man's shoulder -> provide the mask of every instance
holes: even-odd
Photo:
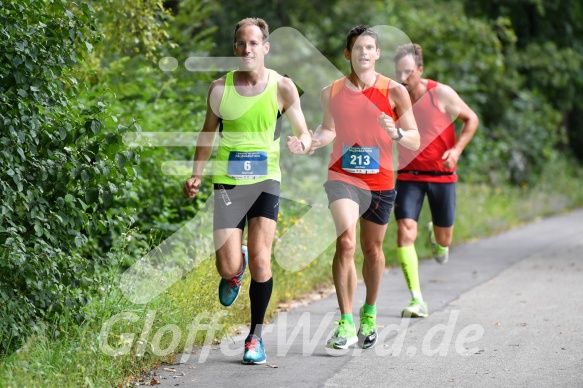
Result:
[[[294,90],[298,90],[297,89],[292,79],[289,78],[276,73],[275,72],[276,77],[277,91],[278,95],[284,96],[288,96],[292,94]]]
[[[378,73],[379,77],[379,80],[383,80],[383,82],[390,82],[392,79],[388,76],[385,75],[381,73]]]
[[[441,92],[444,91],[446,92],[450,90],[454,90],[450,86],[446,84],[430,78],[422,78],[421,81],[426,83],[427,89],[431,90],[435,89],[436,92],[439,91]]]
[[[277,91],[279,95],[285,98],[291,98],[295,99],[298,92],[298,88],[292,79],[287,76],[283,76],[272,70],[277,78],[276,83],[277,81]]]
[[[428,79],[428,90],[434,90],[435,93],[440,100],[445,99],[449,99],[456,98],[457,94],[453,88],[449,85],[432,80]]]
[[[346,75],[333,81],[324,88],[326,88],[330,89],[331,88],[335,85],[339,85],[344,86],[348,77],[350,76]]]
[[[283,88],[288,88],[295,84],[291,78],[285,75],[282,75],[273,70],[270,70],[273,76],[275,76],[278,87]]]
[[[437,82],[438,81],[428,80],[436,83],[432,89],[433,92],[437,99],[442,110],[446,111],[456,117],[459,113],[460,107],[463,101],[455,90],[450,86],[446,84]]]
[[[225,75],[211,82],[210,87],[211,90],[217,87],[224,87],[226,83],[226,79],[227,75],[226,73]]]
[[[208,93],[210,106],[212,106],[214,112],[218,112],[218,108],[221,101],[225,89],[226,79],[226,74],[224,76],[215,80],[211,82]]]
[[[388,87],[390,94],[391,97],[399,96],[403,96],[404,97],[409,98],[409,95],[407,89],[400,83],[392,79],[388,78],[389,82],[388,83]]]

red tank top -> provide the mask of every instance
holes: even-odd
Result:
[[[392,152],[393,141],[376,120],[382,111],[391,116],[396,122],[397,118],[390,105],[388,96],[390,79],[379,74],[373,87],[368,88],[363,91],[356,91],[346,87],[347,76],[336,81],[331,85],[330,112],[334,120],[336,136],[330,158],[328,179],[343,181],[363,189],[372,191],[389,190],[394,189],[394,180]]]
[[[400,145],[397,146],[398,152],[399,170],[405,170],[435,173],[444,172],[455,172],[455,167],[451,169],[444,169],[442,157],[445,151],[452,148],[456,143],[455,129],[451,117],[446,113],[439,111],[435,88],[439,85],[436,81],[428,80],[427,92],[413,106],[414,115],[420,135],[421,144],[417,151],[412,151]],[[425,174],[399,173],[396,179],[408,181],[416,181],[450,183],[457,181],[457,174],[436,176]]]

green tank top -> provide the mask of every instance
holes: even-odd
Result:
[[[222,129],[216,159],[213,183],[237,185],[244,185],[256,183],[270,179],[281,181],[281,175],[279,163],[280,150],[279,141],[279,134],[275,134],[279,109],[277,95],[277,83],[278,75],[274,70],[269,70],[268,83],[264,91],[260,95],[249,97],[240,95],[236,90],[233,83],[234,70],[226,75],[225,87],[219,108],[219,114],[222,119]]]

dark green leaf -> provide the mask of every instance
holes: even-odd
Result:
[[[124,154],[118,153],[116,156],[116,160],[119,167],[123,169],[125,167],[126,163],[126,158]]]
[[[108,190],[103,190],[102,197],[103,205],[107,208],[108,208],[112,205],[113,201],[113,197],[112,193]]]
[[[85,182],[89,182],[92,178],[91,174],[86,170],[83,170],[81,173],[81,179]]]
[[[85,199],[86,203],[90,205],[93,204],[97,203],[99,199],[99,191],[96,187],[91,187],[86,190],[85,195]]]

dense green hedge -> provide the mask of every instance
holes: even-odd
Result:
[[[87,93],[83,73],[74,71],[74,67],[100,38],[95,28],[92,7],[88,2],[73,3],[57,1],[29,0],[24,2],[4,2],[0,12],[0,141],[1,145],[0,160],[2,202],[0,208],[0,351],[16,346],[32,330],[41,330],[45,319],[65,311],[79,320],[84,319],[75,313],[87,300],[98,285],[95,269],[107,259],[100,248],[107,243],[106,235],[125,228],[127,223],[124,208],[112,208],[115,198],[130,190],[135,171],[132,166],[138,159],[138,154],[122,145],[122,134],[129,129],[122,125],[104,129],[103,119],[109,110],[98,94]]]

